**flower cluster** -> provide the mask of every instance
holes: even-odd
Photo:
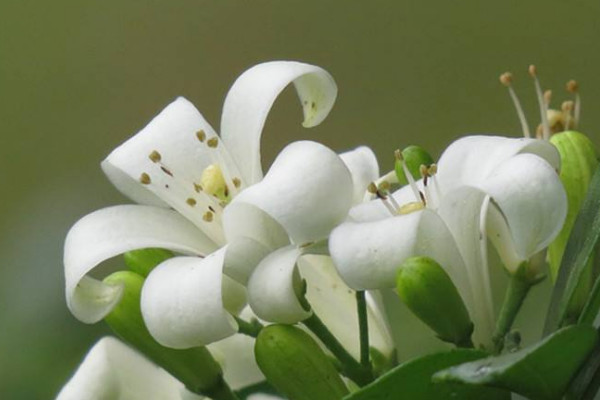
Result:
[[[303,110],[305,128],[320,125],[332,108],[338,92],[333,78],[324,69],[303,63],[278,61],[256,65],[240,75],[226,96],[218,135],[192,104],[182,97],[172,102],[143,129],[113,151],[102,163],[102,168],[115,187],[137,204],[113,206],[96,211],[80,219],[67,234],[64,256],[67,305],[75,317],[88,324],[105,319],[123,341],[108,337],[98,341],[57,399],[212,399],[341,398],[396,366],[396,349],[387,314],[402,301],[444,341],[499,352],[512,321],[499,323],[506,315],[495,316],[488,264],[488,241],[494,246],[508,274],[531,286],[540,277],[545,251],[561,231],[568,211],[567,194],[560,178],[561,156],[550,140],[479,135],[462,137],[450,145],[435,163],[397,150],[395,170],[381,175],[374,153],[366,146],[339,154],[315,141],[297,141],[286,146],[263,175],[260,152],[261,133],[270,108],[282,90],[293,82]],[[303,356],[315,371],[336,366],[334,382],[315,383],[311,396],[299,397],[279,371],[302,374]],[[105,261],[123,253],[129,266],[128,276],[117,272],[102,280],[92,271]],[[278,358],[268,351],[274,344],[286,349],[300,348],[292,365],[269,367]],[[301,327],[302,331],[287,331],[285,326]],[[386,295],[396,287],[400,297]],[[314,358],[320,350],[329,357]]]

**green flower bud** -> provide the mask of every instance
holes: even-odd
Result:
[[[348,393],[347,389],[331,361],[315,341],[305,332],[293,326],[276,324],[265,327],[257,337],[255,345],[255,354],[257,363],[269,382],[281,393],[291,400],[334,400],[344,398]]]
[[[140,299],[144,278],[138,274],[130,271],[120,271],[112,274],[104,279],[104,283],[111,285],[118,285],[123,287],[123,294],[120,301],[104,319],[116,334],[178,379],[191,391],[195,393],[207,394],[224,390],[224,385],[221,368],[207,349],[203,347],[181,350],[167,348],[156,342],[147,329],[144,323],[140,306]]]
[[[566,190],[568,203],[568,211],[564,226],[558,236],[550,245],[548,249],[548,257],[552,279],[556,279],[565,248],[576,218],[587,193],[590,181],[598,165],[597,153],[593,144],[585,135],[574,131],[565,131],[552,136],[550,140],[560,153],[561,161],[560,178]],[[585,302],[592,283],[592,272],[593,258],[591,258],[584,272],[590,278],[582,280],[580,285],[576,290],[575,295],[571,304],[569,314],[578,314]]]
[[[462,299],[447,273],[438,263],[428,257],[414,257],[405,261],[398,270],[397,279],[397,292],[399,296],[409,309],[435,332],[441,340],[455,344],[460,347],[472,347],[471,336],[474,328]]]
[[[146,278],[152,270],[158,265],[164,261],[175,256],[172,251],[156,248],[147,248],[145,249],[135,250],[124,253],[124,259],[126,264],[130,270]]]
[[[421,174],[420,169],[421,165],[429,166],[435,162],[426,150],[419,146],[411,145],[404,149],[401,153],[402,158],[397,157],[395,163],[395,171],[399,184],[403,186],[408,184],[403,167],[403,158],[409,171],[414,179],[421,179]]]

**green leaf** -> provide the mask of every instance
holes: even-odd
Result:
[[[457,349],[449,352],[437,353],[403,363],[360,390],[349,395],[343,400],[411,400],[415,399],[424,400],[476,400],[480,399],[493,400],[510,400],[510,392],[492,388],[471,386],[449,383],[434,384],[431,380],[432,375],[436,372],[454,365],[483,358],[488,354],[478,350],[462,349]]]
[[[575,222],[564,253],[555,286],[552,295],[550,306],[546,320],[544,332],[548,334],[560,327],[567,315],[568,307],[582,278],[585,278],[584,270],[600,237],[600,167],[598,167],[591,181],[586,198]]]
[[[598,334],[594,328],[584,325],[566,327],[540,342],[517,352],[467,363],[438,372],[434,377],[435,381],[458,382],[473,385],[484,385],[492,387],[503,388],[536,400],[556,400],[561,398],[571,380],[594,347],[598,340]]]

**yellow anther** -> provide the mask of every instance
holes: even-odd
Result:
[[[215,148],[218,146],[218,138],[215,136],[213,136],[213,137],[207,140],[207,143],[208,147]]]
[[[430,176],[437,174],[437,164],[431,164],[429,167],[428,172]]]
[[[368,185],[367,190],[368,192],[372,194],[376,194],[378,190],[377,185],[373,182],[372,182]]]
[[[161,161],[161,154],[157,151],[155,150],[150,153],[149,158],[152,162],[157,163]]]
[[[228,194],[228,189],[220,167],[216,164],[211,164],[202,172],[200,185],[205,193],[212,195],[222,200],[227,200]]]
[[[403,215],[409,214],[423,209],[425,208],[424,204],[421,202],[410,202],[400,207],[399,211],[398,209],[398,214]]]
[[[200,130],[196,132],[196,135],[199,141],[203,143],[206,138],[206,134],[204,130]]]
[[[504,72],[506,73],[501,74],[499,78],[500,82],[505,86],[508,87],[512,84],[513,78],[513,77],[512,73],[508,72]]]
[[[139,180],[141,184],[147,185],[151,183],[151,179],[149,175],[146,173],[142,173],[140,176]]]

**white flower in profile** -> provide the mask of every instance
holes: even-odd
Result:
[[[442,155],[436,168],[423,170],[424,178],[401,189],[389,196],[356,206],[350,212],[351,219],[334,230],[330,236],[329,247],[334,262],[344,281],[355,290],[391,288],[395,286],[396,272],[403,261],[412,256],[428,256],[439,262],[446,270],[462,296],[475,326],[474,337],[476,344],[490,344],[494,323],[494,316],[488,268],[486,243],[488,237],[495,246],[507,270],[513,272],[525,261],[548,246],[561,229],[566,213],[566,195],[557,173],[560,162],[559,154],[550,143],[533,139],[515,139],[487,136],[471,136],[456,140]]]
[[[72,313],[83,322],[93,323],[102,319],[120,299],[122,288],[105,284],[87,273],[105,260],[131,250],[154,247],[169,249],[185,255],[167,260],[152,271],[145,283],[142,295],[142,312],[151,334],[164,346],[183,348],[207,344],[237,333],[238,326],[231,314],[237,314],[245,302],[243,287],[222,273],[224,269],[239,270],[237,263],[256,264],[264,254],[255,249],[275,249],[288,239],[277,236],[277,227],[261,226],[260,232],[252,232],[252,241],[238,240],[235,245],[226,246],[222,221],[223,212],[238,193],[263,179],[260,158],[260,136],[268,113],[276,97],[288,84],[293,82],[304,110],[304,127],[319,125],[332,108],[338,90],[331,76],[321,68],[301,63],[277,61],[260,64],[244,72],[233,85],[224,102],[220,137],[190,102],[182,98],[175,100],[138,133],[113,151],[102,163],[103,170],[118,189],[140,205],[120,205],[99,210],[84,217],[73,226],[66,239],[64,256],[67,304]],[[307,150],[318,144],[309,142],[298,145]],[[259,240],[262,247],[246,245]],[[235,220],[242,230],[246,221]],[[319,162],[318,157],[312,158],[307,154],[309,161]]]
[[[162,369],[128,346],[113,337],[103,337],[90,350],[74,374],[57,395],[56,400],[173,400],[177,399],[186,400],[200,400],[206,398],[192,393],[185,388],[183,384]],[[254,400],[269,400],[278,398],[261,394],[255,394],[248,398]],[[234,385],[235,389],[240,385]]]

